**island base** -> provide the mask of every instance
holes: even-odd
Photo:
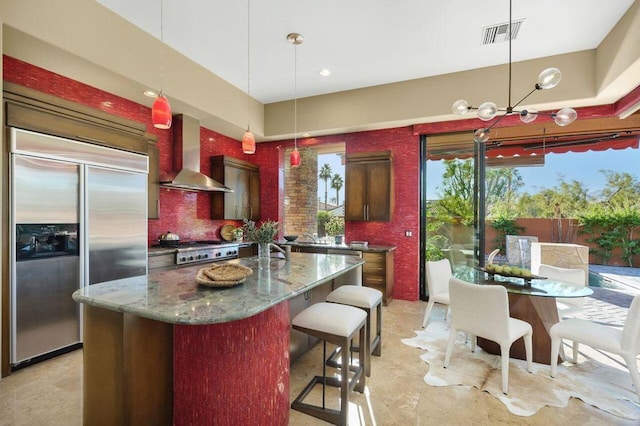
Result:
[[[288,425],[289,414],[289,304],[284,302],[252,317],[227,323],[206,325],[174,325],[86,305],[84,309],[83,424],[173,425],[231,425],[244,424],[267,425]]]

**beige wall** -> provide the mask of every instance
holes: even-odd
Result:
[[[82,0],[65,0],[57,2],[34,0],[5,0],[0,3],[0,14],[4,20],[3,31],[5,35],[4,53],[148,106],[152,100],[142,97],[142,90],[159,86],[160,43],[153,37],[124,20],[94,1]],[[499,105],[507,100],[494,98],[505,91],[507,66],[499,66],[302,99],[298,103],[298,132],[310,132],[314,136],[393,127],[452,119],[450,105],[458,98],[463,97],[474,103],[493,98]],[[570,102],[573,107],[612,103],[638,85],[637,71],[640,66],[640,33],[639,16],[640,5],[637,1],[598,49],[514,64],[514,97],[521,96],[529,90],[539,71],[551,65],[560,67],[564,73],[563,83],[553,90],[532,94],[529,104],[540,109],[553,108]],[[204,126],[236,139],[240,139],[248,120],[246,94],[167,47],[165,51],[165,71],[164,86],[176,113],[184,113],[199,119]],[[250,108],[252,129],[259,140],[278,140],[289,138],[293,133],[292,101],[265,105],[252,99]]]

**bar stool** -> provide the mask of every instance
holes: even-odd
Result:
[[[371,360],[370,355],[381,356],[381,350],[382,299],[382,292],[378,290],[368,287],[355,285],[343,285],[334,290],[327,296],[326,301],[328,302],[352,306],[362,309],[367,313],[366,326],[366,337],[364,341],[365,365],[365,372],[366,376],[371,376]],[[371,341],[371,314],[374,308],[376,309],[376,333],[373,341]],[[336,360],[338,352],[338,348],[329,358],[329,366],[340,367]],[[354,351],[359,351],[359,346],[351,348]]]
[[[350,365],[346,368],[340,368],[340,378],[326,376],[326,342],[332,343],[342,348],[349,348],[354,337],[358,332],[360,340],[365,339],[365,329],[366,313],[360,309],[344,305],[321,302],[308,307],[292,319],[292,328],[323,340],[323,374],[313,378],[291,404],[291,408],[304,413],[337,425],[346,425],[348,417],[348,393],[354,389],[360,393],[364,392],[365,383],[364,368],[366,362],[363,352],[358,353],[359,366]],[[327,385],[340,388],[340,410],[327,408],[325,404],[325,389]],[[317,384],[322,384],[322,407],[302,402]],[[350,381],[349,377],[349,371],[354,372]]]

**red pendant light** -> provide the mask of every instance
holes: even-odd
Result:
[[[256,145],[255,138],[254,134],[248,129],[247,129],[244,134],[242,140],[242,148],[244,153],[247,154],[254,154],[256,149]]]
[[[250,130],[250,117],[251,113],[250,109],[251,93],[251,87],[250,83],[251,79],[250,73],[251,65],[250,56],[251,58],[251,49],[250,51],[251,42],[250,31],[251,27],[250,0],[247,0],[247,96],[247,116],[248,120],[247,129],[243,135],[242,140],[242,149],[244,154],[254,154],[256,149],[256,143],[254,134]]]
[[[154,127],[156,128],[165,130],[170,128],[172,123],[172,111],[168,100],[164,94],[162,88],[164,69],[164,52],[163,29],[163,0],[160,0],[160,41],[161,45],[160,60],[160,91],[152,106],[152,122]]]
[[[152,118],[153,126],[159,129],[170,129],[172,122],[172,112],[168,100],[164,94],[160,93],[157,97],[153,104],[152,109]]]
[[[300,166],[301,162],[301,157],[300,153],[297,148],[297,46],[303,43],[304,38],[301,34],[297,33],[291,33],[287,35],[287,41],[294,45],[294,149],[291,153],[290,158],[290,163],[291,167],[296,167]]]
[[[290,159],[290,163],[291,167],[296,167],[300,166],[301,162],[301,157],[300,152],[296,149],[298,148],[293,148],[295,149],[291,152]]]

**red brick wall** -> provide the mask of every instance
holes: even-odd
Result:
[[[290,161],[284,161],[285,175],[286,203],[284,203],[285,219],[284,226],[281,228],[284,235],[301,235],[305,233],[313,234],[317,228],[317,211],[318,203],[317,199],[318,181],[318,167],[317,160],[318,156],[315,150],[303,148],[299,150],[301,157],[301,165],[295,168],[290,167]],[[285,158],[289,157],[291,150],[285,150]]]

